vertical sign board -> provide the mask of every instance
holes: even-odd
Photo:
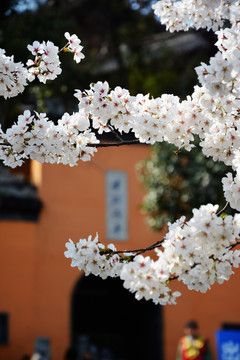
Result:
[[[220,360],[240,360],[240,331],[234,330],[220,330],[216,332],[217,352],[217,359]]]
[[[120,171],[108,170],[106,173],[106,230],[108,239],[124,241],[128,239],[128,215],[127,192],[127,175],[125,171]]]

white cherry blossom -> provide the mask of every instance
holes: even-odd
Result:
[[[10,56],[5,55],[5,50],[0,49],[0,95],[5,97],[5,99],[16,96],[24,91],[25,87],[27,84],[27,70],[21,62],[15,63],[13,56],[9,57]]]
[[[64,34],[68,42],[68,43],[66,47],[68,50],[74,54],[74,60],[78,63],[83,59],[85,58],[84,54],[82,52],[83,46],[80,45],[81,41],[75,34],[71,35],[67,32]]]

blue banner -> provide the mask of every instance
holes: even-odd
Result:
[[[240,331],[236,330],[220,330],[216,332],[217,352],[217,359],[220,360],[240,360]]]

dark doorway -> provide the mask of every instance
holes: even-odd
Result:
[[[143,300],[137,301],[132,293],[123,288],[121,280],[111,278],[104,280],[98,277],[92,276],[83,276],[77,283],[74,289],[72,297],[71,327],[72,333],[72,346],[75,348],[79,347],[79,341],[86,341],[91,344],[97,349],[97,355],[93,356],[97,360],[107,359],[120,360],[162,360],[162,324],[161,307],[152,303],[153,302]],[[106,356],[101,355],[105,351]]]

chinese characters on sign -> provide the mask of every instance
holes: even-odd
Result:
[[[116,171],[110,170],[106,172],[106,216],[107,238],[114,240],[127,240],[128,236],[127,222],[128,218],[127,192],[127,174],[123,171]]]

